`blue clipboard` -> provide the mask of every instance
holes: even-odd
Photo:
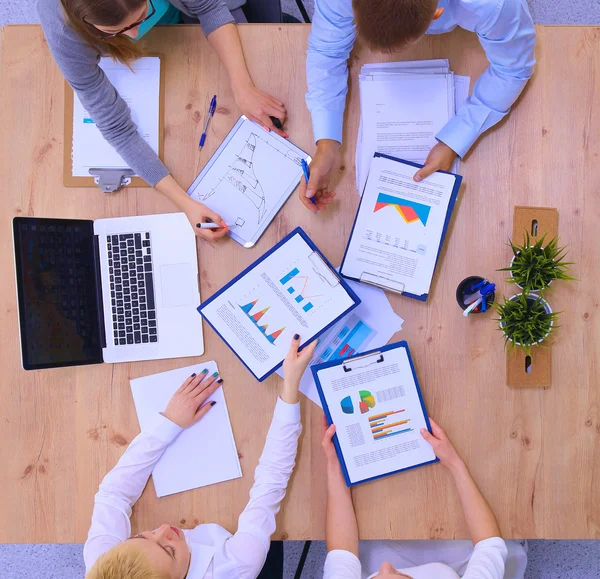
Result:
[[[382,354],[386,352],[400,348],[405,348],[412,373],[423,414],[425,418],[427,429],[431,432],[431,427],[412,359],[408,345],[406,341],[400,341],[350,357],[326,362],[311,367],[313,376],[327,421],[328,425],[331,425],[333,421],[330,414],[329,406],[324,394],[318,375],[319,371],[336,366],[348,364],[357,359],[367,357],[371,355]],[[430,464],[440,462],[437,457],[433,460],[409,467],[391,471],[387,473],[352,483],[349,478],[347,467],[338,440],[337,434],[332,438],[344,476],[347,486],[351,487],[402,472]]]
[[[434,275],[449,224],[462,181],[462,176],[452,173],[444,171],[438,171],[438,172],[455,176],[456,180],[449,202],[436,259],[436,263],[434,267]],[[343,274],[343,268],[359,214],[362,206],[363,196],[359,205],[349,238],[339,270],[342,276],[346,278],[361,283],[366,283],[360,279],[354,278]],[[395,161],[421,169],[423,165],[400,159],[380,153],[375,153],[373,158],[380,157]],[[425,302],[429,294],[416,295],[409,292],[395,292],[408,297]],[[376,286],[388,291],[396,291],[391,288],[384,285],[372,284]]]
[[[309,343],[333,326],[340,319],[360,304],[361,300],[333,267],[327,259],[307,235],[301,227],[297,227],[258,259],[198,307],[197,310],[217,334],[230,348],[238,358],[257,380],[261,382],[282,366],[283,360],[265,374],[259,377],[250,369],[243,359],[219,332],[210,321],[203,312],[203,309],[230,287],[235,284],[267,258],[270,255],[287,243],[290,239],[296,235],[300,235],[307,244],[322,260],[339,282],[353,302],[353,305],[343,312],[324,328],[316,334],[305,340],[299,350],[301,350]]]

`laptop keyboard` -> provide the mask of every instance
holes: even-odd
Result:
[[[138,344],[154,343],[158,341],[153,271],[151,238],[149,232],[107,235],[107,245],[109,266],[114,345],[119,346]]]

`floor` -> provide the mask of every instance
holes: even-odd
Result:
[[[83,577],[82,546],[77,544],[43,545],[0,545],[0,578],[5,579],[73,579]],[[529,563],[525,579],[600,579],[600,541],[529,541]],[[528,0],[535,22],[543,24],[588,24],[600,25],[600,0]],[[34,0],[0,0],[0,25],[15,23],[34,23],[38,21]],[[313,542],[302,575],[302,579],[320,579],[326,552],[324,542]],[[303,542],[286,542],[284,579],[293,578],[303,547]],[[284,11],[301,19],[295,0],[282,0]],[[302,0],[310,15],[313,10],[314,0]]]

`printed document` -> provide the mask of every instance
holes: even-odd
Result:
[[[153,481],[158,498],[160,497],[241,477],[242,473],[223,390],[219,388],[208,400],[217,402],[211,410],[197,423],[181,432],[177,438],[170,444],[156,464],[152,473]],[[214,361],[199,364],[131,380],[130,383],[140,426],[143,431],[150,428],[160,412],[164,411],[171,397],[192,373],[200,374],[206,368],[209,376],[219,369]]]
[[[133,71],[123,64],[114,62],[111,58],[104,57],[100,59],[99,65],[122,98],[130,108],[132,119],[144,139],[158,155],[159,150],[160,86],[160,57],[142,57],[131,64]],[[73,123],[72,176],[90,177],[89,168],[129,168],[122,158],[104,138],[93,120],[84,108],[75,92],[74,96]]]
[[[328,368],[317,370],[318,378],[332,421],[336,426],[336,434],[348,477],[351,484],[436,460],[432,447],[421,437],[420,430],[427,427],[425,414],[405,347],[398,347],[369,357],[356,359]]]
[[[437,172],[418,184],[412,179],[418,168],[399,160],[376,156],[373,160],[355,225],[341,269],[342,275],[352,279],[365,281],[366,275],[375,282],[379,279],[382,285],[419,296],[429,293],[446,218],[456,179],[455,175]],[[394,283],[386,285],[386,280]]]

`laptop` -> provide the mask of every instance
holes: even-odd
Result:
[[[22,362],[24,370],[31,370],[109,362],[126,362],[203,355],[202,319],[195,311],[200,302],[196,238],[184,213],[167,214],[88,220],[17,217],[13,219],[14,246]]]

